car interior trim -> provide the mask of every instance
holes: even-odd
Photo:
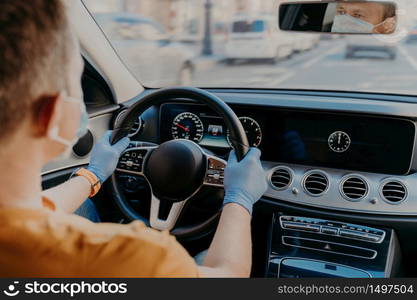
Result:
[[[365,270],[364,270],[350,266],[341,264],[337,263],[339,264],[333,264],[331,265],[336,265],[345,268],[350,269],[367,274],[370,277],[368,278],[373,278],[373,277],[370,273]],[[285,260],[290,259],[300,259],[300,257],[295,257],[287,256],[279,260],[278,267],[278,279],[281,272],[282,264]],[[302,260],[321,263],[326,264],[328,264],[328,262],[320,260],[313,259],[307,258],[302,258]]]
[[[276,166],[286,166],[292,170],[293,174],[293,181],[291,185],[284,190],[279,191],[270,186],[265,196],[271,199],[275,199],[279,201],[335,210],[347,211],[370,214],[399,215],[417,215],[417,199],[412,195],[417,192],[417,178],[417,174],[412,174],[404,176],[397,176],[393,177],[382,174],[354,172],[358,175],[365,179],[368,183],[369,188],[368,195],[360,201],[353,202],[345,199],[340,192],[340,185],[345,176],[352,174],[351,171],[335,169],[320,168],[319,171],[326,175],[329,182],[329,186],[326,192],[318,197],[311,195],[305,191],[303,182],[306,175],[316,170],[311,170],[310,166],[295,165],[272,162],[263,162],[264,167],[271,175]],[[409,188],[406,198],[396,206],[381,199],[380,187],[388,179],[393,180],[397,180]],[[294,193],[294,188],[303,192],[298,193]]]
[[[291,247],[299,248],[317,251],[321,252],[334,253],[341,255],[366,259],[372,260],[378,255],[377,251],[370,249],[354,246],[347,244],[325,241],[326,240],[304,238],[302,237],[287,236],[283,235],[282,238],[282,244]],[[296,243],[289,242],[290,238],[291,239],[302,242],[303,241],[308,241],[322,243],[331,247],[331,245],[336,245],[344,247],[347,249],[355,249],[367,252],[372,255],[367,256],[363,255],[359,255],[344,253],[340,251],[320,249],[314,247],[306,246],[302,246]]]

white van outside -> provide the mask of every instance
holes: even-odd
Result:
[[[226,62],[231,63],[239,59],[251,60],[260,59],[267,59],[274,63],[284,58],[291,56],[294,50],[291,40],[288,33],[279,30],[276,18],[276,16],[263,15],[259,16],[249,16],[241,15],[233,18],[231,23],[225,50]]]
[[[309,33],[303,33],[295,32],[297,33],[292,33],[292,38],[294,42],[294,44],[293,48],[294,52],[302,52],[310,50],[317,46],[321,38],[317,35]]]

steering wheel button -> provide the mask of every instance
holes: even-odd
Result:
[[[225,168],[225,165],[221,162],[211,158],[209,158],[209,169],[216,170],[222,170],[222,172]]]

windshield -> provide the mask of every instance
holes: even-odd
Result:
[[[136,0],[83,0],[128,68],[145,87],[156,88],[180,85],[188,85],[205,88],[256,88],[354,91],[417,95],[417,0],[396,0],[398,24],[396,32],[388,35],[344,35],[290,32],[280,31],[278,27],[278,7],[282,0]]]

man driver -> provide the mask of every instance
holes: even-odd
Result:
[[[95,223],[73,214],[86,198],[95,194],[102,183],[113,173],[120,155],[129,144],[129,139],[124,139],[112,146],[109,139],[111,133],[107,133],[96,145],[88,168],[82,169],[68,182],[52,190],[41,192],[41,170],[46,163],[69,152],[77,137],[85,132],[87,120],[80,81],[83,66],[78,43],[71,30],[63,4],[60,0],[15,0],[0,2],[0,141],[0,258],[0,277],[240,277],[249,277],[251,268],[251,220],[252,206],[267,189],[266,175],[261,165],[259,150],[252,149],[242,162],[237,162],[235,155],[231,154],[225,174],[225,196],[223,210],[217,230],[202,266],[198,266],[182,246],[167,232],[161,232],[145,227],[141,222],[134,222],[128,225]]]
[[[331,31],[338,33],[367,33],[388,34],[393,33],[396,27],[396,7],[394,3],[362,2],[342,2],[337,4],[336,13]]]

